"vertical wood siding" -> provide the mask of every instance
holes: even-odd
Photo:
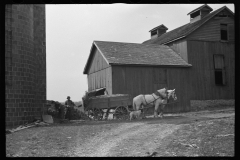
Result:
[[[112,94],[112,80],[111,67],[108,67],[108,68],[101,70],[97,72],[91,73],[93,74],[88,74],[88,91],[90,91],[100,88],[106,87],[108,94]]]
[[[201,41],[188,41],[188,55],[189,63],[193,65],[190,71],[191,78],[190,76],[191,81],[190,83],[192,87],[191,94],[191,99],[197,99],[201,100],[212,99],[234,99],[235,79],[235,61],[234,63],[235,58],[234,43],[209,42]],[[224,55],[224,62],[226,73],[226,82],[227,82],[225,86],[216,86],[215,81],[214,65],[213,56],[215,54],[219,54]]]
[[[165,112],[178,112],[189,111],[191,110],[190,106],[191,88],[190,81],[190,77],[191,77],[189,73],[190,73],[191,67],[189,68],[169,68],[168,71],[168,85],[170,89],[176,89],[176,94],[178,99],[178,103],[166,105]]]
[[[112,74],[113,72],[112,81],[113,88],[112,93],[115,94],[131,94],[132,98],[140,94],[152,94],[157,90],[166,87],[170,89],[175,89],[178,97],[179,103],[173,104],[168,105],[165,110],[167,112],[190,111],[190,100],[189,91],[190,89],[185,86],[190,84],[187,78],[189,76],[188,73],[189,68],[174,68],[152,67],[145,67],[137,66],[139,67],[127,66],[112,66]],[[155,75],[153,74],[159,73],[161,76],[166,70],[166,82],[162,81],[158,83],[154,80]]]
[[[96,49],[92,52],[94,52],[93,57],[91,61],[90,67],[88,73],[89,71],[87,78],[88,76],[88,91],[91,91],[100,88],[106,87],[109,94],[113,93],[112,92],[112,87],[111,89],[112,82],[111,75],[112,77],[111,69],[111,65],[110,67],[97,49]]]
[[[89,74],[99,71],[108,67],[109,67],[109,66],[101,54],[96,48],[93,52],[94,52],[93,57],[91,61],[91,62],[88,74]]]
[[[234,17],[216,17],[216,16],[207,22],[202,26],[192,33],[186,38],[191,39],[195,39],[211,41],[220,41],[220,24],[228,24],[228,34],[229,42],[233,42],[234,40]]]
[[[176,41],[173,42],[168,44],[168,46],[169,46],[177,53],[187,62],[188,62],[187,46],[187,43],[185,39]]]

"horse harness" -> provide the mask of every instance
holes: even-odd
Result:
[[[160,98],[165,99],[157,90],[154,94],[160,97],[156,98],[153,96],[153,93],[152,95],[154,99],[155,100],[149,103],[147,103],[145,96],[144,94],[143,96],[145,100],[147,106],[148,104],[153,103],[153,105],[155,101]],[[166,94],[167,104],[169,101],[168,96],[168,92],[166,92]]]

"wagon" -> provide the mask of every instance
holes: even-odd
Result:
[[[113,94],[111,95],[104,95],[92,97],[91,96],[88,100],[87,106],[85,106],[84,110],[87,111],[88,115],[90,116],[90,115],[94,117],[94,119],[99,120],[105,119],[107,118],[109,114],[113,114],[114,119],[128,119],[128,116],[131,109],[132,111],[132,99],[130,95],[126,94]]]

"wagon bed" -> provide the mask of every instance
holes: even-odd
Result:
[[[105,95],[97,96],[89,98],[87,108],[86,106],[85,111],[89,111],[88,113],[92,114],[94,117],[94,118],[99,120],[103,119],[107,117],[109,113],[113,113],[117,120],[118,119],[127,119],[128,117],[129,109],[131,108],[132,102],[131,96],[127,94],[114,94],[110,95]],[[115,112],[110,112],[111,109],[115,110],[113,111]],[[105,113],[103,110],[103,109],[107,110]]]

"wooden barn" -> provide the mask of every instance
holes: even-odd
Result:
[[[192,65],[191,69],[189,70],[190,78],[189,76],[191,89],[189,90],[192,100],[226,99],[234,99],[235,81],[235,42],[234,38],[235,34],[234,29],[234,13],[225,6],[212,12],[213,9],[207,5],[203,5],[189,13],[190,17],[190,22],[171,31],[167,32],[166,33],[167,27],[163,25],[156,27],[150,31],[151,35],[151,39],[142,43],[145,44],[150,44],[167,45],[180,55],[185,61]]]
[[[141,44],[131,43],[94,41],[83,73],[88,75],[88,91],[93,91],[104,87],[109,94],[129,94],[133,97],[140,94],[150,94],[161,88],[166,87],[173,89],[175,88],[179,103],[171,104],[166,108],[166,112],[172,112],[187,111],[191,110],[190,105],[190,100],[225,99],[234,99],[235,78],[234,25],[234,14],[225,6],[212,12],[212,8],[207,5],[203,5],[189,13],[190,17],[190,22],[167,33],[168,27],[161,25],[150,30],[151,35],[151,39],[146,41]]]
[[[188,89],[184,87],[188,85],[189,70],[192,66],[187,63],[175,52],[169,47],[165,45],[145,44],[128,43],[112,42],[94,41],[92,45],[91,52],[83,73],[88,75],[88,90],[91,91],[100,88],[106,88],[108,94],[129,94],[133,97],[140,94],[150,94],[161,88],[166,87],[174,90],[175,87],[178,98],[180,102],[176,104],[170,104],[167,111],[177,111],[186,111],[190,109],[190,103]]]

